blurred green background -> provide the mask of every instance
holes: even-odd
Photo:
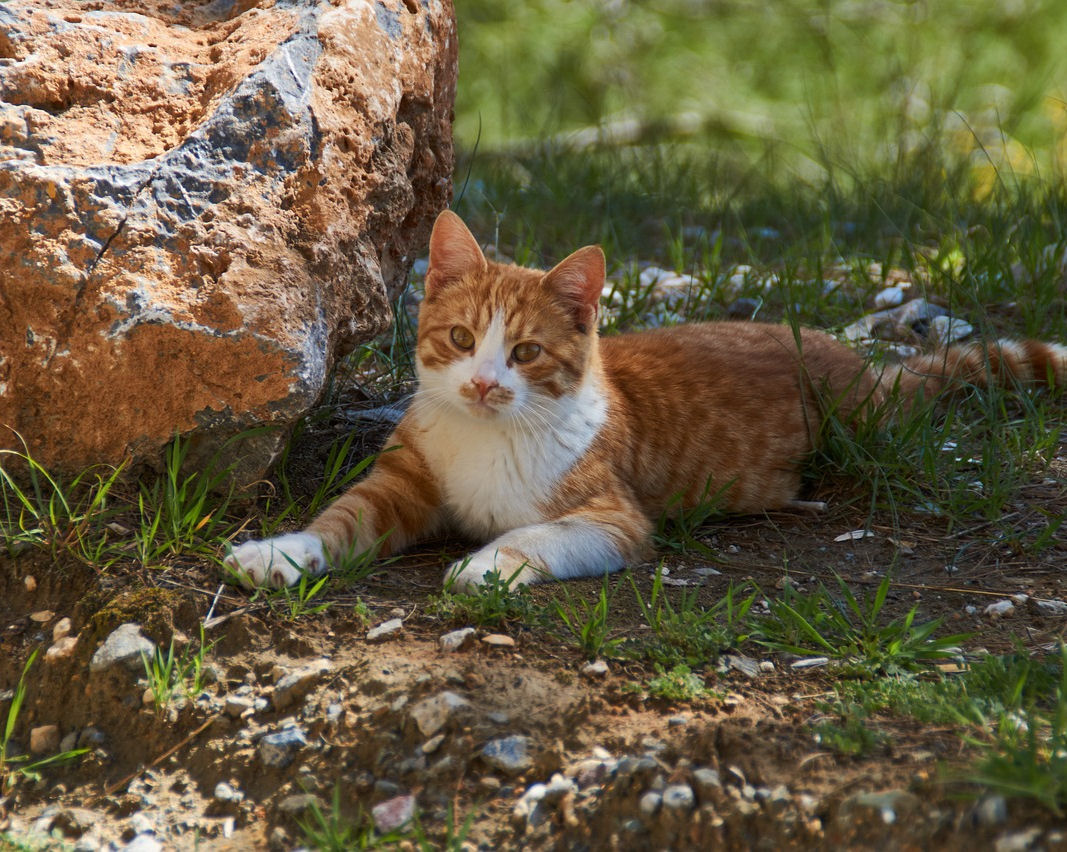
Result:
[[[1062,0],[640,0],[533,0],[508,4],[493,0],[457,0],[461,58],[455,133],[461,148],[500,151],[559,137],[587,140],[601,127],[612,141],[697,139],[743,160],[767,161],[811,180],[834,166],[855,172],[887,165],[936,143],[957,157],[973,157],[979,191],[990,189],[993,167],[1058,176],[1067,148],[1067,3]]]
[[[519,263],[546,267],[582,244],[601,243],[620,286],[639,293],[634,270],[648,261],[693,274],[704,284],[682,319],[725,317],[738,263],[780,283],[758,294],[760,319],[795,318],[805,324],[839,329],[868,308],[887,271],[895,267],[922,284],[921,293],[953,306],[983,331],[1067,340],[1067,0],[610,0],[536,0],[508,5],[491,0],[457,0],[460,69],[455,130],[458,150],[454,206],[480,238]],[[824,278],[842,278],[841,268],[852,270],[835,297],[825,296]],[[644,322],[637,307],[619,327],[639,327]]]

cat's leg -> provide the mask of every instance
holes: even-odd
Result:
[[[601,499],[593,501],[555,520],[517,528],[502,535],[468,557],[453,564],[445,575],[445,586],[455,591],[469,591],[484,583],[487,574],[494,571],[513,586],[555,579],[567,579],[599,575],[618,571],[628,562],[640,557],[647,549],[651,524],[638,509],[627,501]]]
[[[260,541],[248,541],[235,548],[223,562],[243,585],[281,587],[297,584],[302,576],[323,574],[328,568],[342,566],[345,560],[363,553],[380,543],[380,554],[384,555],[401,549],[433,531],[440,521],[440,496],[438,487],[422,455],[414,444],[403,441],[412,437],[402,421],[386,446],[391,447],[380,455],[369,475],[336,500],[303,531]]]

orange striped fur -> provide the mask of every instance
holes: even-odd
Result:
[[[440,529],[451,528],[488,543],[449,571],[459,586],[476,586],[494,569],[521,582],[596,574],[615,570],[647,553],[651,526],[679,494],[686,508],[715,493],[727,511],[746,512],[788,508],[798,500],[803,465],[813,452],[829,400],[845,421],[885,410],[889,393],[900,393],[902,406],[937,395],[954,383],[1013,382],[1062,385],[1067,381],[1067,347],[1031,341],[955,346],[876,373],[859,356],[824,332],[751,322],[702,323],[599,339],[596,332],[597,304],[604,281],[604,258],[596,246],[579,250],[548,273],[488,262],[460,218],[446,211],[435,224],[417,342],[419,389],[410,407],[369,476],[336,501],[302,533],[241,545],[227,560],[246,582],[282,585],[367,548],[387,533],[383,553],[395,552]]]

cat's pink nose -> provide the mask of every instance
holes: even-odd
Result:
[[[494,380],[487,380],[477,376],[472,378],[472,383],[478,391],[481,401],[485,400],[488,393],[499,386],[498,382]]]

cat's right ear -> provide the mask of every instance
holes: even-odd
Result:
[[[430,253],[425,283],[426,296],[432,297],[444,286],[472,274],[484,273],[487,268],[486,260],[476,239],[458,215],[449,210],[443,210],[435,221],[430,240]]]

